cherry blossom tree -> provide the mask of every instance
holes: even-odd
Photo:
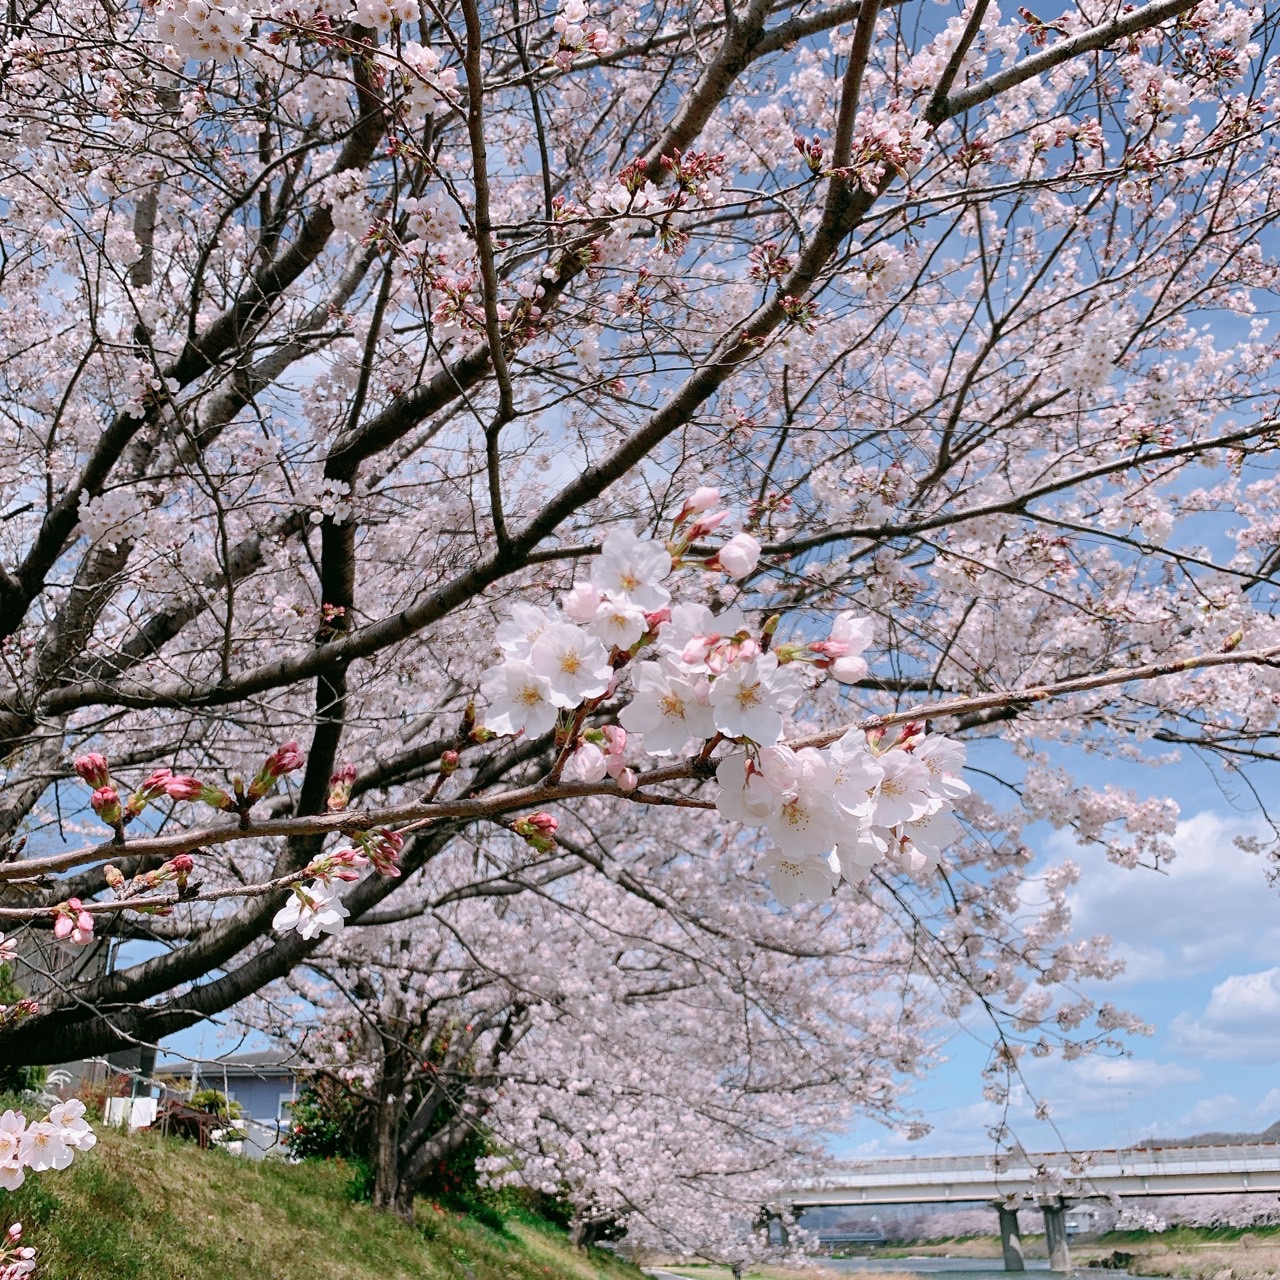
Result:
[[[115,970],[71,981],[49,965],[39,1005],[4,1010],[0,1052],[26,1063],[148,1042],[234,1007],[366,929],[426,919],[437,867],[458,900],[514,898],[579,878],[687,921],[720,897],[758,903],[761,879],[814,930],[837,890],[906,930],[919,975],[1009,1018],[999,1064],[1094,1020],[1072,1053],[1132,1020],[1046,986],[1108,970],[1100,945],[1061,941],[1071,865],[1049,873],[1026,931],[1026,825],[1046,819],[1129,864],[1167,859],[1175,806],[1075,781],[1050,749],[1066,745],[1154,761],[1149,743],[1206,751],[1232,768],[1271,758],[1277,711],[1275,349],[1265,314],[1275,282],[1272,16],[1232,2],[1173,0],[1006,15],[987,0],[920,16],[874,0],[832,4],[480,6],[372,0],[250,10],[223,4],[19,3],[7,16],[1,153],[4,463],[0,470],[0,736],[5,740],[0,921],[18,938],[125,943]],[[633,821],[698,844],[696,893],[627,831]],[[965,744],[1001,735],[1011,749],[985,792],[961,771]],[[583,1172],[584,1208],[613,1194]]]
[[[921,953],[874,903],[848,895],[835,913],[780,914],[759,882],[733,896],[731,875],[748,869],[751,855],[727,847],[700,858],[673,823],[657,840],[650,831],[629,838],[645,862],[673,864],[647,894],[580,871],[564,847],[526,868],[526,891],[477,893],[464,865],[438,862],[420,877],[418,913],[409,919],[357,925],[327,943],[284,991],[271,988],[240,1016],[296,1045],[301,1037],[306,1062],[343,1086],[373,1116],[374,1203],[411,1216],[413,1193],[431,1170],[484,1124],[495,1155],[484,1166],[490,1178],[562,1197],[573,1206],[576,1237],[587,1240],[593,1224],[626,1222],[629,1236],[701,1253],[742,1235],[741,1222],[777,1196],[781,1178],[814,1168],[826,1132],[856,1112],[890,1120],[900,1115],[902,1082],[927,1061],[932,989],[914,978]]]

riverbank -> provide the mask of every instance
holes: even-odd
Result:
[[[1280,1226],[1250,1229],[1176,1227],[1164,1233],[1114,1232],[1088,1240],[1071,1242],[1072,1263],[1081,1267],[1124,1267],[1134,1276],[1172,1278],[1176,1280],[1276,1280],[1280,1275]],[[997,1235],[874,1249],[876,1258],[945,1257],[995,1260],[1002,1255]],[[1043,1236],[1022,1239],[1027,1258],[1045,1258]]]
[[[483,1220],[420,1199],[415,1227],[351,1198],[354,1169],[338,1161],[290,1164],[281,1159],[253,1161],[145,1132],[128,1136],[103,1126],[95,1149],[77,1156],[69,1169],[29,1175],[19,1191],[0,1190],[0,1230],[13,1219],[23,1222],[23,1242],[39,1249],[38,1280],[647,1280],[637,1268],[603,1250],[576,1250],[564,1231],[526,1212],[490,1213]]]

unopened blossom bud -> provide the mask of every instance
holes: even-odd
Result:
[[[225,789],[205,784],[200,784],[197,796],[199,800],[213,808],[225,811],[235,811],[238,807],[236,801]]]
[[[620,789],[625,792],[633,791],[638,786],[638,777],[634,769],[629,766],[621,769],[616,775],[615,779]]]
[[[94,925],[93,917],[84,907],[80,899],[73,897],[51,909],[55,920],[53,932],[57,940],[70,940],[73,944],[82,945],[92,940]]]
[[[690,526],[687,537],[692,541],[705,537],[712,532],[729,517],[729,510],[720,510],[701,517]]]
[[[727,541],[717,552],[708,563],[708,567],[721,569],[729,578],[736,580],[746,577],[756,569],[761,551],[761,545],[752,535],[740,531]]]
[[[8,938],[2,933],[0,933],[0,963],[10,963],[17,958],[17,947],[16,943],[12,938]]]
[[[172,871],[173,877],[180,890],[186,890],[189,876],[194,868],[194,860],[190,854],[179,854],[164,865]]]
[[[551,851],[555,846],[554,835],[558,827],[558,821],[553,815],[543,812],[538,812],[528,817],[519,819],[512,825],[513,832],[523,838],[537,851],[543,853]]]
[[[95,790],[108,786],[110,782],[108,759],[100,753],[88,753],[74,760],[74,769],[78,776]]]
[[[652,612],[645,612],[645,618],[646,628],[649,633],[656,633],[660,626],[671,620],[671,610],[669,605],[664,605],[659,609]]]
[[[248,794],[251,799],[258,799],[268,794],[279,778],[302,767],[304,759],[298,748],[298,743],[292,740],[285,743],[268,757],[259,771],[250,784]]]
[[[786,664],[798,661],[809,661],[808,654],[812,646],[806,646],[799,643],[793,642],[773,647],[772,651],[775,655],[780,665]]]
[[[442,753],[440,767],[441,774],[448,776],[455,772],[459,766],[460,758],[459,753],[455,750],[447,750]]]
[[[90,802],[95,813],[108,825],[114,826],[122,820],[122,812],[118,794],[112,785],[98,787],[93,793]]]
[[[205,785],[191,775],[170,775],[163,783],[165,792],[173,800],[194,800],[200,798]]]
[[[118,894],[124,889],[126,882],[125,876],[117,867],[108,863],[103,869],[104,878],[111,889]]]
[[[706,511],[720,503],[722,494],[718,488],[702,486],[696,489],[686,500],[675,520],[675,525],[679,526],[691,516]]]
[[[405,838],[398,833],[384,828],[377,828],[371,831],[353,833],[352,838],[358,843],[377,873],[391,879],[400,876],[399,857]]]
[[[346,848],[313,860],[302,873],[304,877],[317,879],[326,884],[334,880],[355,883],[361,878],[360,873],[370,865],[370,859],[354,848]]]
[[[348,805],[356,775],[355,765],[346,764],[331,775],[327,806],[329,812],[338,812],[344,810]]]

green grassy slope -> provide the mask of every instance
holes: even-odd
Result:
[[[561,1232],[526,1216],[509,1217],[502,1232],[421,1201],[415,1228],[349,1199],[346,1189],[351,1171],[340,1163],[252,1162],[146,1133],[130,1136],[99,1130],[100,1144],[64,1171],[32,1175],[18,1192],[0,1192],[0,1225],[19,1218],[24,1224],[24,1242],[40,1249],[38,1280],[641,1280],[642,1272],[602,1251],[575,1252]]]

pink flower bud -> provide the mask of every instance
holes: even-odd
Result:
[[[161,768],[154,771],[143,783],[140,790],[147,795],[149,799],[164,794],[168,793],[169,783],[175,777],[169,768]]]
[[[114,788],[108,785],[100,787],[94,791],[91,797],[91,805],[95,813],[106,823],[113,826],[117,824],[123,817],[118,794]]]
[[[80,899],[72,898],[50,909],[55,918],[53,931],[56,939],[61,940],[69,939],[74,944],[83,945],[92,940],[94,925],[93,917],[84,907]]]
[[[718,488],[702,486],[696,489],[685,501],[675,521],[678,526],[692,515],[706,511],[720,503],[722,494]]]
[[[295,740],[284,744],[268,757],[259,771],[250,784],[247,794],[251,800],[259,799],[271,791],[275,783],[280,777],[301,767],[304,759]]]
[[[722,510],[701,517],[693,523],[689,530],[688,535],[689,540],[693,541],[704,537],[713,531],[728,518],[730,514],[728,510]]]
[[[264,770],[270,773],[273,778],[277,778],[302,767],[305,757],[300,753],[296,739],[284,744],[266,760]]]
[[[338,812],[345,809],[350,799],[352,787],[356,777],[356,767],[349,764],[343,766],[331,775],[327,807],[330,812]]]
[[[751,535],[744,532],[738,532],[724,544],[708,564],[708,567],[719,568],[731,579],[738,580],[747,576],[755,570],[761,553],[761,544]]]
[[[192,775],[171,775],[164,782],[164,788],[167,795],[173,800],[194,800],[199,798],[204,788],[203,784]]]
[[[74,769],[78,776],[95,790],[108,786],[110,781],[108,759],[100,753],[88,753],[74,760]]]

